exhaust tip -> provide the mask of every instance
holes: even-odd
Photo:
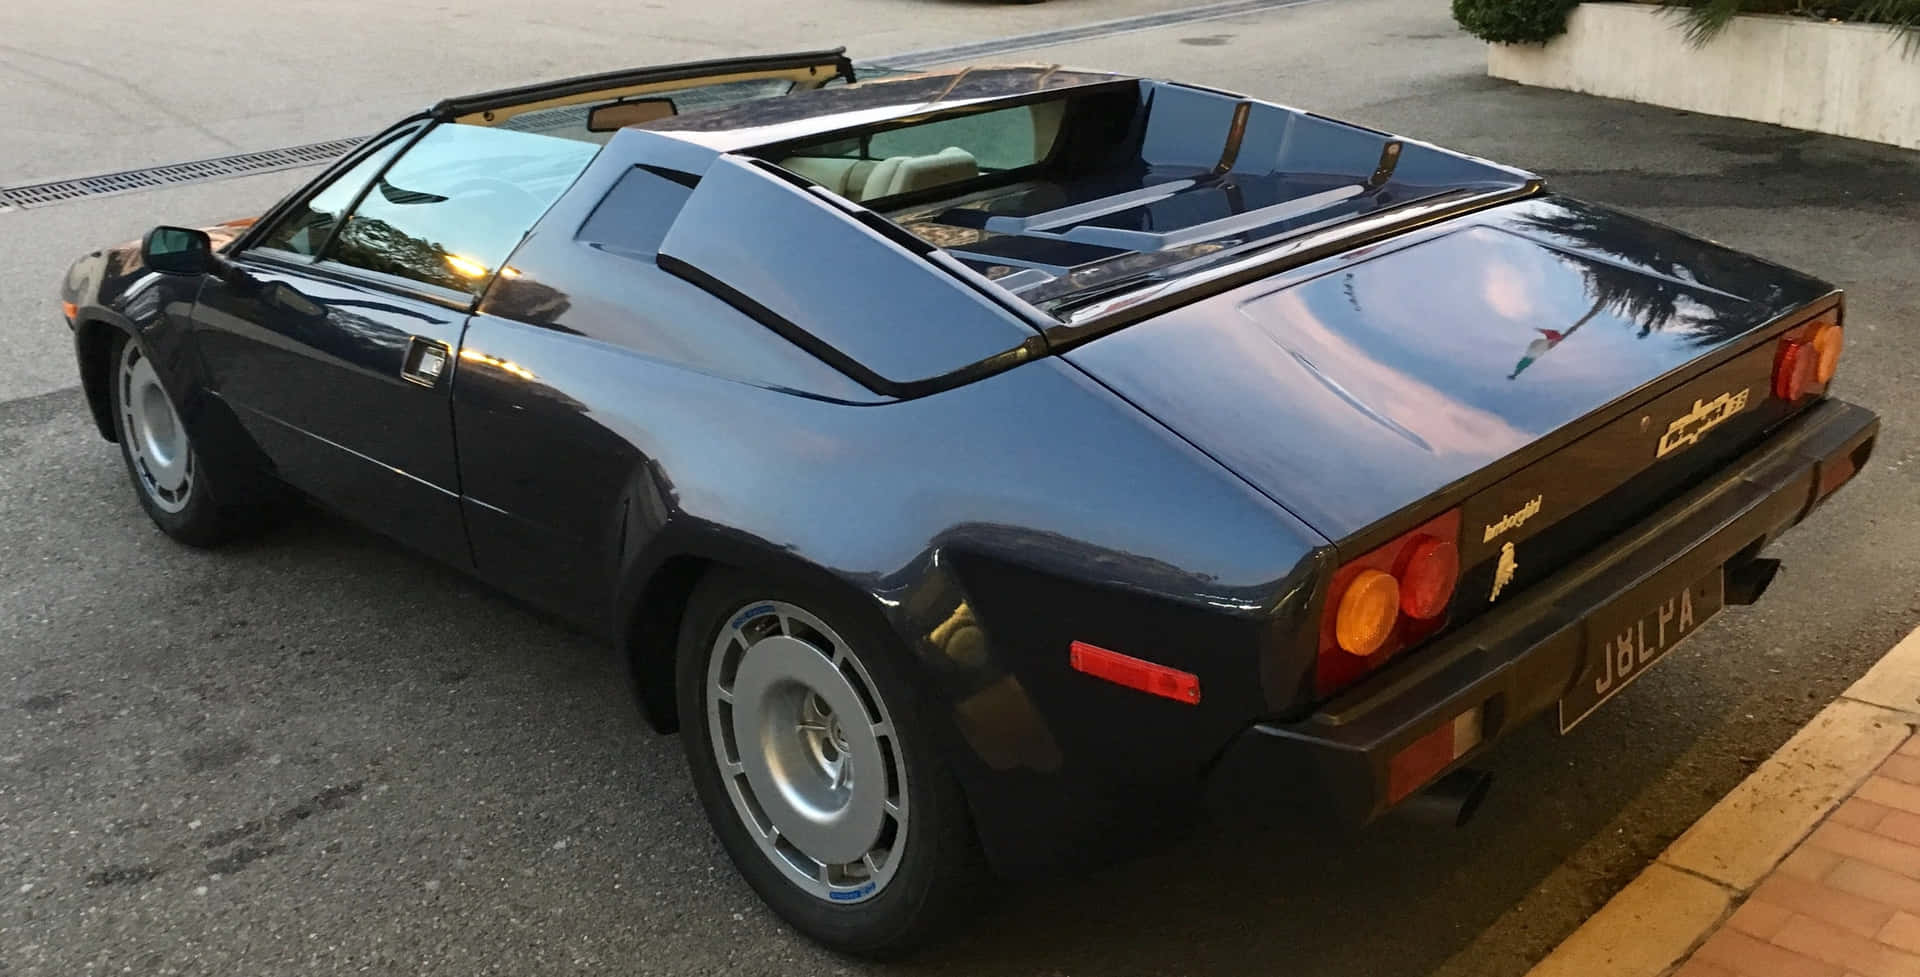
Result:
[[[1757,557],[1736,565],[1729,565],[1725,574],[1724,591],[1725,603],[1732,605],[1749,605],[1755,603],[1771,584],[1781,567],[1781,560]]]
[[[1461,769],[1445,777],[1408,799],[1396,811],[1424,823],[1463,827],[1477,812],[1490,790],[1493,775],[1484,771],[1469,769]]]

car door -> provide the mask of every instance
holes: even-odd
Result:
[[[521,237],[598,151],[595,144],[516,131],[458,124],[423,125],[394,132],[230,256],[231,271],[204,285],[194,314],[196,334],[214,389],[225,400],[285,481],[367,526],[456,565],[472,565],[461,512],[450,398],[461,335],[477,296]]]

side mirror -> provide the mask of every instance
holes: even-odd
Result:
[[[212,271],[215,265],[210,237],[201,230],[169,226],[159,226],[148,232],[141,242],[141,259],[149,269],[160,273],[178,275],[201,275]]]

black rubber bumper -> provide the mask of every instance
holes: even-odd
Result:
[[[1653,592],[1671,592],[1724,567],[1733,575],[1778,533],[1797,523],[1867,461],[1880,421],[1869,409],[1830,400],[1808,411],[1719,474],[1589,554],[1408,661],[1350,689],[1300,722],[1256,724],[1235,738],[1210,772],[1209,796],[1214,803],[1241,804],[1260,801],[1320,809],[1342,822],[1363,823],[1387,811],[1389,760],[1401,750],[1477,704],[1485,709],[1483,742],[1448,768],[1464,766],[1500,736],[1554,708],[1586,666],[1586,619],[1620,602],[1651,600]]]

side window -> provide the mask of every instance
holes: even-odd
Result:
[[[577,238],[588,243],[633,256],[652,257],[693,190],[683,183],[645,167],[635,167],[618,181],[580,229]]]
[[[288,214],[257,245],[312,257],[318,253],[362,187],[392,159],[411,132],[395,134],[385,145],[370,153]]]
[[[530,133],[446,123],[433,129],[376,179],[326,255],[328,260],[460,291],[477,293],[536,221],[565,190],[599,150],[594,144]]]

